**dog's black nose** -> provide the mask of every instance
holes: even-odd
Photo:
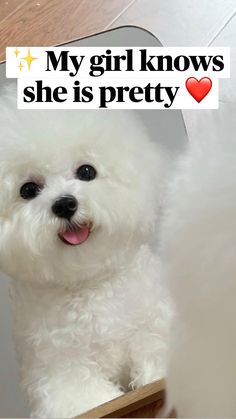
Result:
[[[74,215],[78,207],[78,202],[75,197],[71,195],[67,195],[61,197],[56,200],[52,206],[52,211],[57,217],[69,219]]]

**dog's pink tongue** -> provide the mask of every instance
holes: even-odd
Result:
[[[73,231],[67,230],[61,234],[61,237],[69,244],[74,245],[78,245],[82,243],[87,239],[89,234],[89,230],[88,226],[84,226],[84,227],[79,228],[76,230],[71,230]]]

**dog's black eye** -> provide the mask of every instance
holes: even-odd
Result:
[[[41,189],[39,185],[33,182],[30,182],[23,184],[20,190],[20,194],[23,199],[28,200],[29,200],[34,198],[40,193]]]
[[[95,179],[97,173],[94,167],[86,164],[79,167],[76,173],[76,177],[80,180],[83,181],[90,181]]]

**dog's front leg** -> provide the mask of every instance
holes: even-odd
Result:
[[[167,340],[167,332],[157,325],[156,330],[151,331],[147,327],[144,329],[140,327],[140,329],[133,337],[129,345],[131,360],[131,383],[132,387],[137,388],[150,383],[156,380],[164,378],[166,374]]]
[[[83,364],[77,365],[72,361],[70,366],[67,359],[63,369],[63,364],[54,363],[47,366],[48,368],[41,372],[41,377],[27,386],[27,390],[30,401],[31,409],[31,417],[48,418],[68,418],[76,416],[99,405],[122,395],[121,390],[102,375],[98,370],[98,368],[91,363],[87,365]],[[36,371],[32,371],[31,374],[35,375]]]
[[[92,341],[93,335],[92,331],[93,327],[87,306],[81,308],[81,300],[72,294],[65,294],[63,290],[35,288],[16,283],[11,293],[14,300],[15,334],[16,347],[21,374],[21,382],[24,390],[27,394],[31,410],[31,416],[45,418],[66,418],[75,416],[121,395],[119,387],[110,382],[98,361],[99,357],[99,351]]]

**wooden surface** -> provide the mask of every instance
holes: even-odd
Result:
[[[157,413],[163,405],[164,399],[164,392],[165,384],[164,380],[159,380],[159,381],[149,384],[139,389],[130,392],[125,395],[113,400],[113,401],[104,404],[79,416],[79,418],[109,418],[132,417],[155,417]]]
[[[5,50],[6,46],[47,46],[56,45],[67,42],[96,33],[103,31],[114,25],[114,22],[137,0],[0,0],[0,61],[5,60]]]

